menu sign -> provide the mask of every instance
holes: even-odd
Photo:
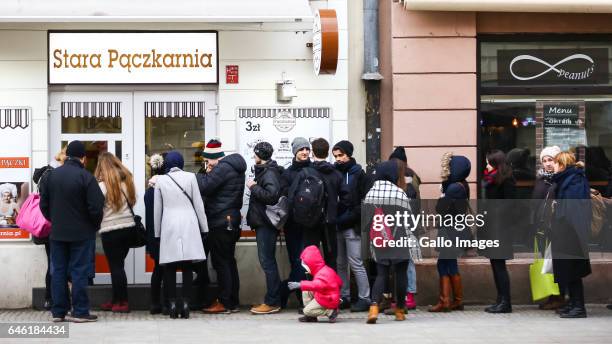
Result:
[[[580,145],[586,145],[586,134],[584,126],[584,113],[581,113],[581,109],[584,109],[584,103],[548,103],[543,105],[543,118],[544,140],[544,146],[551,146],[556,145],[565,151],[572,147]]]

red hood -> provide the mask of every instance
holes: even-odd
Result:
[[[319,250],[316,246],[312,245],[305,248],[301,254],[300,259],[307,265],[310,270],[311,275],[316,275],[325,265],[324,260]]]

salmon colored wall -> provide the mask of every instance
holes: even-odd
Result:
[[[532,33],[612,33],[612,14],[580,14],[546,13],[497,13],[483,12],[477,14],[477,33],[513,33],[517,32]]]

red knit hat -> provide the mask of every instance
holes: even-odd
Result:
[[[203,158],[210,159],[218,159],[225,156],[224,151],[223,151],[221,142],[217,139],[211,139],[206,145],[206,146],[202,155]]]

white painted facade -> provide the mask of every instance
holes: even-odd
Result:
[[[46,165],[56,152],[51,143],[55,141],[49,115],[50,93],[57,92],[138,92],[192,91],[214,94],[218,111],[214,118],[214,131],[221,140],[227,153],[237,150],[237,107],[280,106],[276,99],[276,83],[285,74],[286,78],[294,80],[297,87],[297,96],[289,106],[294,107],[328,107],[332,109],[332,143],[350,137],[360,140],[362,133],[350,133],[349,127],[362,131],[362,123],[348,124],[364,118],[360,107],[363,101],[356,99],[358,115],[349,116],[349,93],[359,96],[360,80],[354,79],[349,87],[349,68],[355,71],[361,67],[349,66],[348,0],[309,1],[312,9],[331,8],[338,12],[340,39],[338,70],[336,74],[316,76],[313,70],[312,49],[306,46],[312,41],[312,22],[210,22],[156,23],[118,22],[114,23],[0,22],[0,102],[0,106],[27,106],[32,108],[32,169]],[[178,85],[48,86],[47,81],[47,30],[216,30],[219,35],[219,86]],[[18,308],[31,306],[32,287],[44,287],[46,259],[43,247],[27,242],[0,242],[0,308]],[[244,242],[237,254],[242,281],[249,281],[250,288],[243,288],[242,302],[260,302],[264,292],[264,278],[258,263],[254,242]],[[239,84],[225,84],[225,68],[227,64],[239,66]],[[357,156],[364,156],[365,144],[358,141],[355,145]],[[278,256],[281,269],[286,267],[286,251]],[[359,47],[362,31],[356,31]],[[140,145],[135,136],[134,145]],[[6,144],[0,136],[0,144]],[[244,294],[250,290],[253,296]],[[141,204],[139,210],[144,213]]]

